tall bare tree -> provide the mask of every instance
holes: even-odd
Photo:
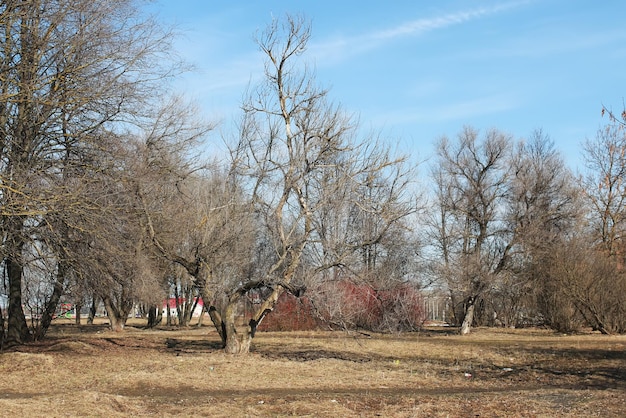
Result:
[[[224,307],[214,312],[214,320],[220,322],[226,351],[234,353],[247,352],[258,325],[273,309],[281,293],[285,291],[300,294],[303,288],[301,278],[310,267],[305,265],[305,250],[321,239],[319,216],[331,206],[356,197],[354,191],[371,181],[370,190],[376,190],[373,183],[390,173],[397,182],[386,182],[387,194],[374,203],[363,201],[361,212],[380,213],[383,207],[388,208],[401,187],[402,178],[395,170],[402,161],[355,139],[356,125],[338,106],[328,102],[326,90],[316,87],[314,77],[297,59],[305,50],[311,34],[310,27],[302,18],[288,17],[283,21],[275,20],[256,39],[266,59],[264,82],[251,92],[243,107],[244,113],[239,140],[233,148],[234,174],[251,198],[251,212],[263,229],[264,248],[271,250],[266,262],[254,268],[251,275],[225,291]],[[244,325],[237,324],[237,307],[251,292],[261,299]],[[389,225],[378,225],[379,229],[357,243],[353,242],[352,253],[378,243]],[[327,259],[321,269],[340,264],[341,260]],[[411,211],[394,217],[388,209],[389,220],[397,220]]]
[[[550,302],[552,285],[548,272],[553,262],[553,254],[568,241],[576,231],[580,221],[580,193],[571,173],[567,168],[561,156],[548,136],[540,130],[536,130],[527,140],[520,140],[512,153],[510,162],[511,174],[509,178],[507,195],[504,203],[507,213],[507,227],[510,232],[512,247],[506,280],[495,289],[493,305],[502,324],[512,325],[525,320],[536,320],[542,317],[546,319],[550,316],[548,312],[558,308],[554,303]]]
[[[509,173],[507,163],[513,142],[507,135],[494,130],[488,131],[482,140],[477,131],[466,127],[453,142],[444,137],[437,144],[437,166],[432,174],[436,185],[436,201],[438,216],[434,221],[437,246],[442,262],[438,268],[438,273],[447,283],[456,312],[461,323],[461,334],[469,333],[473,321],[475,309],[481,303],[483,296],[503,270],[511,247],[504,224],[504,214],[501,202],[506,193],[506,186]]]

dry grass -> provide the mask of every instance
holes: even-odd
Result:
[[[45,341],[0,354],[0,416],[224,416],[331,416],[417,416],[523,416],[626,416],[626,337],[592,334],[563,336],[544,330],[506,330],[480,329],[468,337],[460,337],[445,329],[434,329],[418,334],[366,337],[356,334],[322,332],[260,333],[255,340],[254,351],[248,356],[227,356],[219,350],[217,335],[208,327],[179,330],[146,330],[131,328],[123,333],[112,333],[102,327],[56,324]]]

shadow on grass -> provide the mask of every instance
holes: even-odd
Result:
[[[236,389],[215,389],[209,390],[192,387],[178,386],[174,388],[155,384],[149,387],[127,387],[114,394],[131,397],[149,397],[153,399],[158,398],[162,400],[183,398],[190,399],[227,399],[233,401],[238,398],[250,400],[257,398],[289,398],[293,399],[304,398],[317,400],[327,398],[363,398],[382,397],[386,398],[405,397],[440,396],[440,397],[471,396],[516,393],[542,393],[546,391],[575,391],[581,389],[576,386],[566,384],[560,385],[553,385],[548,388],[544,386],[535,384],[524,384],[513,386],[490,387],[486,388],[471,386],[453,386],[430,388],[400,387],[348,387],[342,388],[326,387],[304,388],[297,387],[293,388],[275,387]]]
[[[265,358],[272,360],[278,359],[303,362],[324,359],[333,359],[358,363],[370,362],[372,360],[371,356],[366,356],[354,353],[343,351],[337,351],[320,349],[302,350],[294,350],[260,349],[262,350],[255,350]]]
[[[177,354],[186,353],[208,353],[218,351],[223,349],[221,341],[204,339],[192,339],[194,340],[185,339],[167,338],[165,341],[165,346],[167,350]]]
[[[556,379],[563,379],[578,380],[578,384],[589,388],[606,389],[626,388],[626,351],[619,349],[583,349],[566,347],[562,348],[550,348],[527,347],[516,349],[540,359],[529,364],[527,368],[548,377],[552,377]]]

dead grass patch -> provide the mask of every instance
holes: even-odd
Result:
[[[480,329],[468,337],[461,337],[448,330],[434,329],[414,334],[366,336],[333,332],[260,333],[255,340],[253,352],[246,356],[231,356],[220,352],[217,334],[209,327],[183,329],[144,330],[138,327],[122,333],[113,333],[101,327],[56,324],[45,341],[0,354],[0,416],[190,416],[401,416],[624,416],[626,412],[626,337],[589,334],[563,336],[544,330],[518,330]]]

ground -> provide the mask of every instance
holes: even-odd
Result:
[[[340,332],[309,332],[259,333],[255,339],[253,352],[243,357],[221,353],[217,335],[210,327],[148,330],[133,326],[121,333],[114,333],[101,326],[79,326],[61,322],[54,325],[47,339],[0,354],[0,416],[107,416],[195,416],[230,417],[241,416],[390,417],[475,417],[626,416],[626,337],[586,333],[575,335],[560,335],[548,330],[477,329],[470,337],[457,336],[452,329],[433,328],[417,333],[394,335],[368,335]]]

